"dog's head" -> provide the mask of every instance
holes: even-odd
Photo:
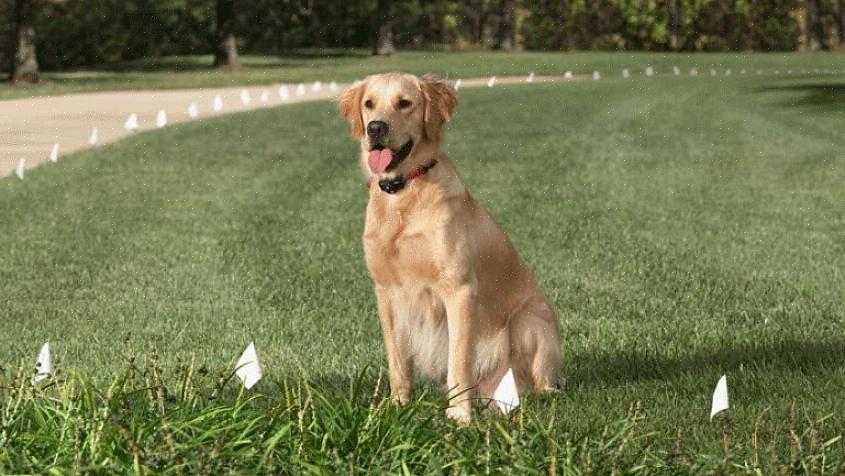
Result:
[[[456,94],[448,85],[430,76],[419,78],[411,74],[389,73],[369,77],[352,85],[342,92],[339,99],[340,114],[351,123],[352,137],[360,142],[372,174],[380,176],[391,172],[423,145],[440,145],[443,125],[449,120],[457,102]]]

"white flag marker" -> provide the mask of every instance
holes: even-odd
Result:
[[[245,387],[249,389],[255,385],[262,377],[262,371],[259,363],[257,354],[253,342],[251,342],[239,359],[236,365],[236,374],[242,381]]]
[[[49,156],[49,160],[54,163],[57,162],[59,154],[59,145],[60,144],[56,143],[52,146]]]
[[[573,73],[570,71],[566,71],[564,75],[564,79],[572,79],[573,77]]]
[[[645,69],[645,75],[649,77],[650,77],[654,75],[654,71],[653,67],[649,66]]]
[[[296,88],[296,89],[295,93],[297,97],[300,97],[304,95],[305,93],[305,88],[304,84],[300,83],[299,83]]]
[[[531,72],[528,77],[527,80],[528,83],[533,83],[533,82],[535,78],[535,73],[533,72]]]
[[[456,92],[460,89],[461,85],[461,78],[457,79],[454,85],[454,89]]]
[[[732,70],[730,68],[726,70],[725,74],[726,76],[730,76],[732,74]]]
[[[269,101],[269,93],[265,88],[260,94],[259,99],[262,104],[267,104]]]
[[[338,90],[338,85],[336,81],[331,81],[329,85],[329,89],[331,93],[336,93]]]
[[[746,69],[742,68],[744,69],[741,69],[740,73],[741,75],[745,75],[746,73]]]
[[[627,79],[628,78],[630,77],[630,72],[627,68],[622,70],[622,77]]]
[[[503,413],[507,414],[514,409],[519,406],[520,402],[518,391],[512,370],[513,369],[509,369],[500,382],[494,394],[494,399]]]
[[[131,113],[126,120],[124,124],[124,128],[130,132],[136,131],[138,128],[138,121],[136,113]]]
[[[240,99],[243,105],[246,106],[250,105],[251,101],[251,97],[249,91],[246,89],[241,89],[240,94]]]
[[[197,118],[199,114],[198,109],[197,103],[196,102],[192,102],[189,106],[187,110],[187,113],[190,118],[193,119]]]
[[[710,416],[711,421],[716,414],[729,408],[728,392],[727,390],[726,377],[724,374],[719,380],[713,394]]]
[[[681,72],[680,68],[678,66],[674,66],[673,69],[673,75],[678,76],[680,76]]]
[[[16,176],[21,180],[23,180],[24,179],[25,161],[22,157],[19,161],[15,171]]]
[[[223,108],[223,101],[221,96],[217,94],[214,98],[212,103],[212,107],[213,111],[218,112],[222,110]]]
[[[322,84],[321,81],[315,81],[312,86],[311,88],[312,92],[320,92],[322,88]]]
[[[286,86],[280,86],[278,89],[278,93],[280,100],[284,102],[288,101],[289,97],[289,88]]]
[[[717,71],[715,69],[711,68],[710,70],[710,74],[711,76],[715,76],[717,75]]]
[[[166,111],[162,109],[158,111],[156,119],[156,127],[161,128],[165,127],[167,124],[167,118]]]
[[[36,375],[31,379],[36,383],[46,379],[53,371],[50,354],[49,343],[44,343],[38,355]]]
[[[97,127],[93,127],[88,141],[90,145],[95,146],[99,144],[99,132]]]
[[[487,83],[487,87],[492,87],[494,86],[496,82],[496,78],[495,76],[491,76],[488,81]]]
[[[689,73],[691,77],[692,76],[697,76],[698,74],[698,69],[694,67],[695,68],[691,68]]]
[[[594,71],[592,76],[593,80],[600,80],[601,78],[601,76],[599,72],[598,71]]]

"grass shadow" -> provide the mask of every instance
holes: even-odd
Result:
[[[654,354],[649,355],[633,348],[629,351],[574,356],[572,368],[576,370],[565,376],[572,386],[614,386],[651,380],[670,380],[683,375],[699,372],[703,369],[717,369],[723,373],[738,370],[741,366],[799,370],[808,375],[826,368],[843,367],[845,360],[845,340],[825,342],[809,342],[794,340],[787,340],[774,344],[754,343],[738,346],[725,346],[712,350],[705,349],[691,352],[682,356],[668,357]]]
[[[797,93],[788,100],[779,102],[778,105],[785,107],[800,107],[811,108],[821,112],[840,111],[845,107],[845,83],[837,82],[815,82],[810,83],[763,87],[758,91],[763,92],[780,92]]]

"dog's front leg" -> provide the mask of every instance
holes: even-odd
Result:
[[[407,342],[396,331],[395,327],[396,311],[394,303],[389,290],[376,286],[376,291],[381,329],[388,359],[389,382],[392,397],[402,403],[408,403],[414,394],[414,370],[413,361],[410,356]]]
[[[450,406],[446,411],[446,416],[465,426],[471,419],[472,401],[476,384],[472,381],[475,351],[474,347],[475,331],[474,327],[475,315],[475,293],[472,285],[461,285],[445,299],[449,340],[449,354],[447,374],[447,385],[449,389]]]

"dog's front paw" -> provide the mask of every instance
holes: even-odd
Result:
[[[405,405],[411,402],[411,392],[395,392],[397,393],[392,393],[391,397],[392,401],[396,403],[401,405]]]
[[[446,416],[450,419],[454,421],[461,426],[466,426],[470,423],[471,419],[471,414],[469,410],[463,407],[454,406],[446,409]]]

